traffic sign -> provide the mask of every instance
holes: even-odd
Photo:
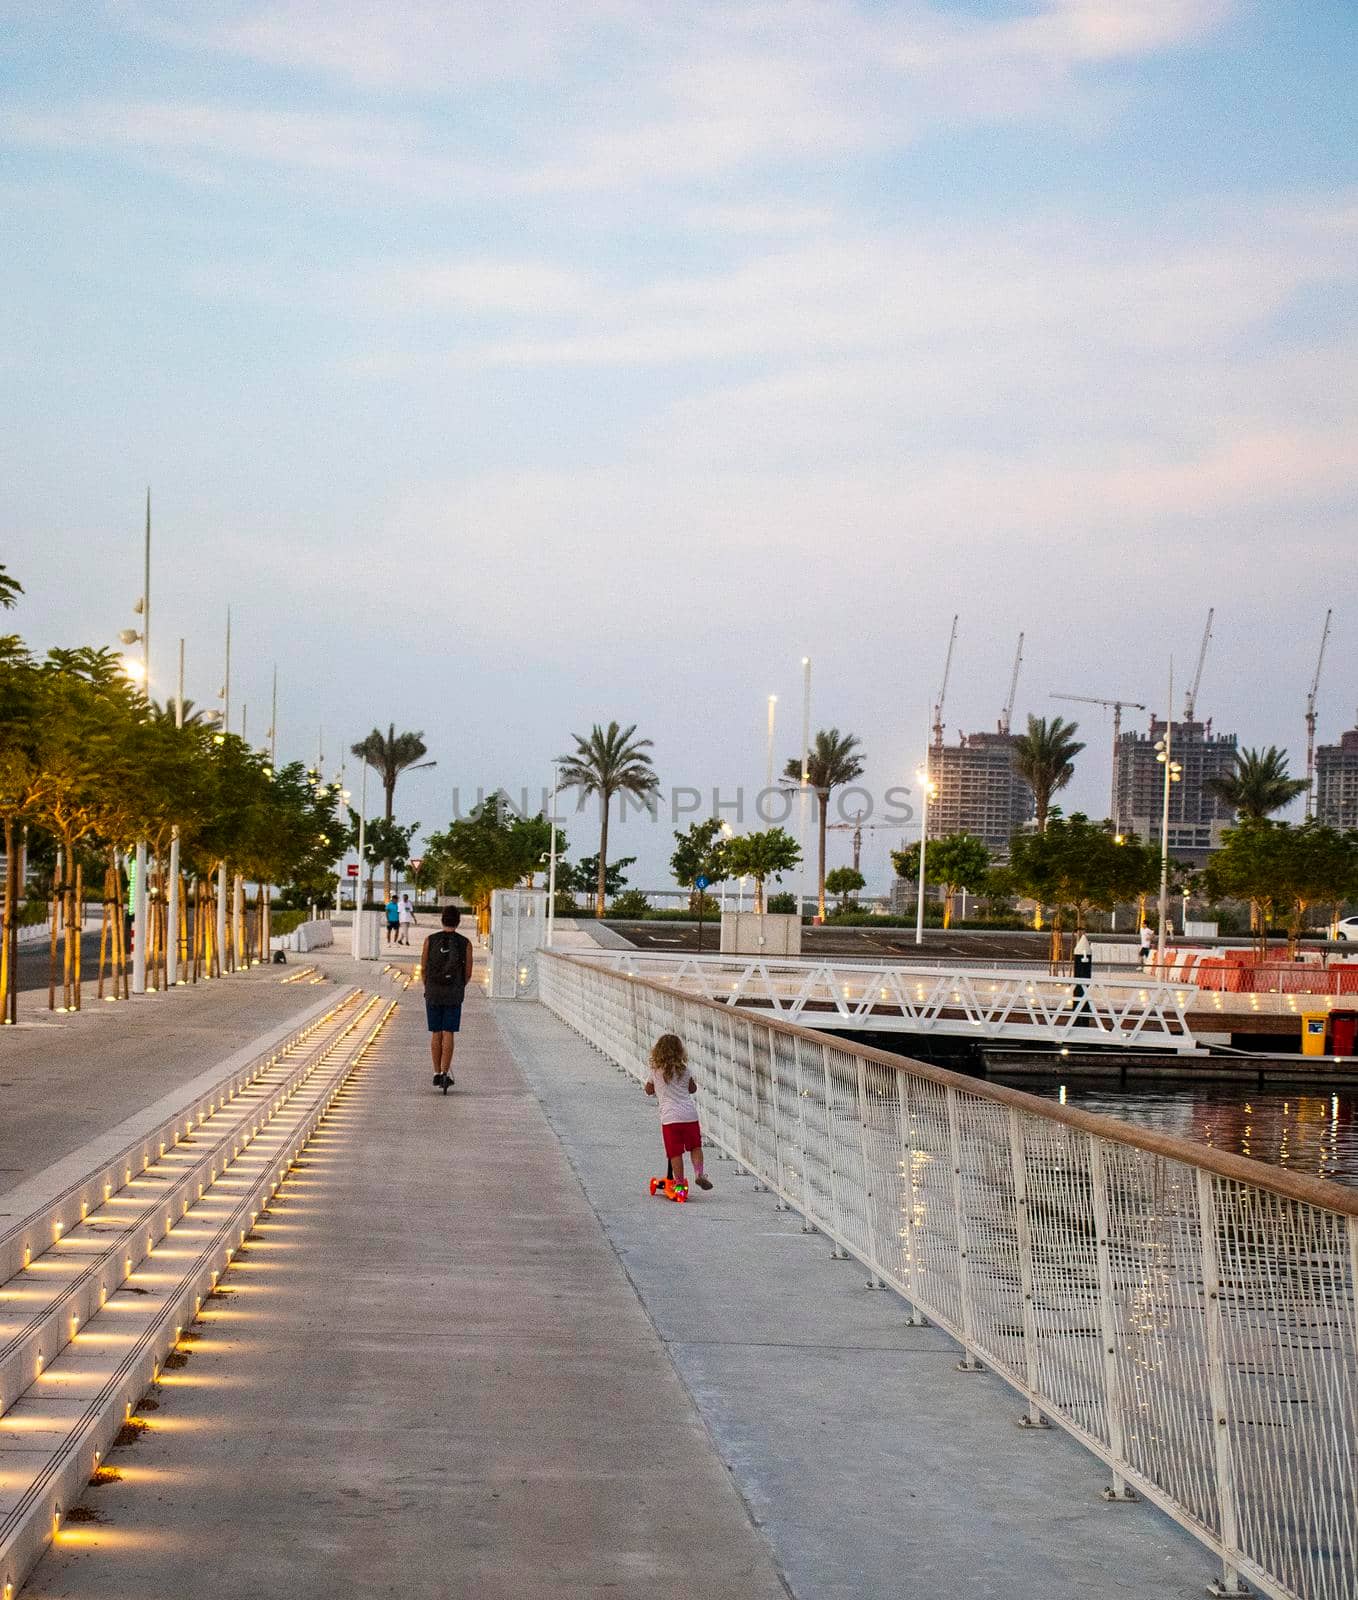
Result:
[[[412,871],[418,872],[422,864],[422,857],[414,857],[409,859],[409,865]]]
[[[347,876],[351,878],[358,878],[360,869],[358,863],[351,863],[346,865],[345,871]]]
[[[695,886],[700,892],[705,891],[711,881],[706,875],[699,875],[694,880]]]

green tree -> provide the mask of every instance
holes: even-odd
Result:
[[[735,877],[752,876],[755,883],[755,912],[764,912],[764,891],[766,879],[776,880],[785,872],[793,870],[801,861],[801,851],[796,840],[780,828],[775,827],[765,831],[737,836],[728,841],[726,857],[729,875]]]
[[[729,876],[727,842],[722,836],[722,824],[717,818],[693,823],[687,830],[674,832],[676,844],[670,863],[675,880],[681,887],[695,889],[697,877],[705,877],[709,883],[721,882]],[[691,895],[690,900],[697,907]]]
[[[539,869],[543,843],[550,849],[550,833],[542,834],[550,825],[543,816],[526,818],[510,815],[493,796],[466,817],[452,822],[447,829],[429,836],[422,859],[420,881],[446,894],[458,895],[474,908],[483,933],[488,926],[491,893],[497,888],[514,888]],[[565,838],[558,829],[558,853],[565,847]]]
[[[1238,752],[1234,772],[1205,780],[1204,786],[1231,807],[1240,821],[1262,821],[1287,805],[1306,790],[1306,781],[1288,776],[1288,753],[1271,744],[1266,750],[1248,749]]]
[[[860,871],[850,866],[841,866],[830,871],[826,876],[825,889],[839,899],[839,911],[844,912],[849,910],[854,896],[866,886],[866,880]]]
[[[606,729],[595,723],[588,736],[573,735],[576,750],[560,758],[560,788],[578,788],[582,800],[595,793],[600,798],[600,840],[595,891],[597,915],[603,916],[608,892],[606,879],[610,806],[614,795],[630,795],[647,801],[659,786],[650,755],[651,739],[635,739],[636,724],[623,728],[613,720]]]
[[[1358,832],[1342,832],[1314,822],[1298,827],[1267,819],[1249,819],[1226,831],[1222,848],[1214,854],[1202,875],[1203,890],[1213,899],[1245,900],[1250,906],[1258,959],[1266,959],[1269,925],[1286,919],[1290,952],[1294,951],[1309,910],[1317,906],[1333,907],[1358,892]]]
[[[866,758],[860,748],[857,736],[850,733],[841,734],[837,728],[817,730],[806,760],[808,783],[816,795],[818,810],[818,915],[823,918],[825,914],[826,876],[826,838],[829,802],[833,789],[855,781],[863,772]],[[803,764],[800,756],[788,760],[784,770],[784,780],[800,786]]]
[[[943,924],[945,929],[951,927],[953,898],[961,889],[976,892],[981,887],[991,867],[991,855],[983,841],[964,832],[930,840],[925,855],[925,870],[932,880],[942,886],[944,895]],[[892,852],[891,859],[899,876],[918,881],[920,846],[917,842],[905,850]]]
[[[1046,830],[1053,794],[1065,787],[1072,777],[1074,759],[1086,746],[1074,739],[1079,724],[1065,722],[1059,715],[1049,720],[1029,715],[1027,720],[1027,731],[1014,739],[1015,768],[1031,790],[1035,801],[1037,831],[1041,833]]]
[[[401,824],[382,815],[368,819],[364,827],[364,860],[369,868],[365,893],[366,900],[373,900],[376,866],[382,865],[387,876],[384,883],[384,903],[391,899],[390,875],[394,871],[398,877],[408,868],[412,843],[421,823]],[[359,815],[350,808],[351,836],[356,842],[358,834]]]
[[[574,867],[567,864],[558,864],[558,882],[567,884],[573,893],[591,895],[597,891],[599,871],[599,856],[593,855],[582,858]],[[605,893],[610,900],[622,892],[626,885],[627,869],[635,863],[636,857],[628,856],[607,864],[605,870]]]
[[[390,823],[394,813],[394,793],[400,775],[406,770],[419,770],[435,766],[437,762],[420,759],[428,753],[421,731],[396,733],[394,723],[390,723],[387,734],[383,735],[379,728],[375,728],[362,740],[351,747],[351,752],[379,773],[384,790],[384,821]],[[389,899],[391,891],[391,864],[388,860],[384,865],[384,900]]]
[[[0,609],[12,609],[15,605],[18,597],[24,592],[19,581],[7,572],[4,564],[0,562]]]
[[[640,918],[646,916],[650,909],[649,901],[645,893],[639,890],[624,890],[613,899],[609,907],[609,916],[616,918]]]
[[[1083,932],[1090,909],[1108,910],[1127,894],[1137,856],[1118,843],[1109,824],[1093,822],[1078,812],[1069,817],[1050,816],[1045,832],[1016,834],[1012,842],[1009,869],[1018,891],[1051,909],[1052,959],[1060,958],[1063,929],[1072,917],[1076,934]]]

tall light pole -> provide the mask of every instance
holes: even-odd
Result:
[[[766,777],[766,789],[772,789],[774,782],[775,744],[775,731],[777,694],[769,694],[767,701]]]
[[[356,891],[351,950],[355,959],[362,959],[362,940],[365,914],[364,901],[363,872],[366,844],[366,798],[368,763],[365,758],[362,768],[359,827],[358,834],[358,885]]]
[[[226,905],[227,874],[225,860],[219,863],[216,904],[216,939],[218,974],[224,976],[225,970],[227,912]],[[226,616],[225,653],[225,667],[222,694],[222,706],[219,741],[224,743],[230,732],[231,644],[231,610],[228,605]]]
[[[924,940],[924,919],[927,836],[929,801],[936,787],[929,773],[928,756],[930,745],[926,740],[926,755],[924,763],[917,771],[916,775],[921,787],[922,798],[920,848],[918,869],[917,914],[915,943],[922,946]]]
[[[801,870],[799,882],[799,901],[797,912],[800,920],[807,895],[808,854],[806,841],[809,783],[810,700],[811,690],[811,659],[807,656],[802,658],[803,677],[802,746],[799,800],[799,828],[798,841],[801,854]]]
[[[146,993],[147,921],[147,845],[145,839],[138,839],[135,846],[135,878],[133,908],[133,967],[131,987],[134,994]],[[146,501],[144,547],[144,580],[141,600],[142,686],[145,699],[150,700],[149,658],[151,542],[151,494],[148,486]]]
[[[178,983],[178,958],[180,913],[179,874],[180,852],[179,828],[176,824],[172,830],[169,858],[169,877],[166,918],[166,988]],[[183,731],[184,713],[185,639],[178,640],[178,669],[175,708],[176,729]]]
[[[546,933],[546,948],[552,948],[555,928],[557,845],[556,808],[559,783],[559,763],[554,761],[552,765],[552,779],[550,796],[549,825],[550,842],[549,847],[548,898]]]
[[[1161,871],[1158,906],[1157,967],[1163,972],[1165,961],[1169,897],[1168,888],[1169,860],[1168,837],[1171,785],[1180,779],[1182,768],[1172,759],[1173,669],[1171,660],[1169,680],[1169,698],[1164,737],[1156,741],[1157,761],[1162,764],[1164,771],[1162,811]]]

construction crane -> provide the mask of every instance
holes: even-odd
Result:
[[[1194,722],[1196,700],[1208,647],[1211,639],[1214,614],[1214,608],[1209,608],[1193,680],[1185,697],[1184,716],[1185,723]]]
[[[946,697],[946,693],[957,634],[958,614],[953,615],[943,677],[937,702],[935,703],[932,730],[934,747],[941,747],[943,742],[943,710]]]
[[[1316,711],[1316,701],[1320,677],[1327,643],[1331,627],[1332,611],[1327,608],[1316,666],[1307,697],[1305,720],[1307,732],[1306,761],[1306,820],[1311,821],[1314,815],[1314,755],[1317,718]]]
[[[1114,820],[1117,831],[1122,831],[1118,802],[1118,746],[1120,737],[1122,713],[1125,708],[1147,710],[1146,706],[1142,703],[1083,695],[1053,693],[1051,697],[1061,700],[1095,704],[1113,710],[1113,756],[1111,798],[1109,815]]]
[[[1021,631],[1018,637],[1018,643],[1012,671],[1008,694],[999,723],[999,731],[1003,736],[1010,733],[1012,713],[1016,694],[1016,690],[1022,659],[1025,634]]]
[[[841,831],[852,830],[852,864],[855,871],[860,871],[862,836],[864,831],[884,830],[900,831],[900,825],[896,823],[864,823],[865,812],[860,812],[854,821],[828,824],[827,831]]]

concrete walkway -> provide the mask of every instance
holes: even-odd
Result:
[[[282,980],[300,969],[261,967],[220,979],[115,1003],[95,1001],[90,985],[83,1012],[49,1017],[18,1028],[0,1028],[0,1196],[253,1040],[315,1003],[321,990],[305,981],[287,985]]]
[[[1018,1430],[1019,1401],[994,1377],[956,1372],[956,1348],[935,1328],[912,1328],[894,1295],[866,1290],[863,1275],[721,1161],[711,1164],[718,1188],[683,1208],[648,1199],[642,1187],[660,1152],[656,1111],[635,1086],[537,1005],[469,998],[453,1095],[431,1091],[418,990],[412,990],[365,1066],[208,1307],[184,1368],[163,1374],[146,1436],[107,1458],[122,1479],[87,1493],[96,1521],[68,1525],[24,1592],[41,1600],[222,1595],[486,1597],[687,1595],[752,1600],[792,1593],[804,1600],[968,1600],[1002,1594],[1072,1600],[1109,1592],[1134,1600],[1201,1595],[1214,1569],[1198,1545],[1148,1506],[1104,1504],[1105,1471],[1065,1435]],[[337,976],[378,975],[331,957]]]
[[[123,1477],[86,1495],[98,1521],[69,1524],[26,1588],[25,1597],[198,1596],[398,1596],[405,1600],[528,1600],[532,1597],[685,1594],[717,1600],[773,1600],[788,1593],[771,1555],[505,1044],[487,1001],[472,993],[453,1095],[432,1092],[421,1006],[413,992],[296,1171],[209,1303],[185,1368],[163,1374],[148,1435],[106,1459]]]

